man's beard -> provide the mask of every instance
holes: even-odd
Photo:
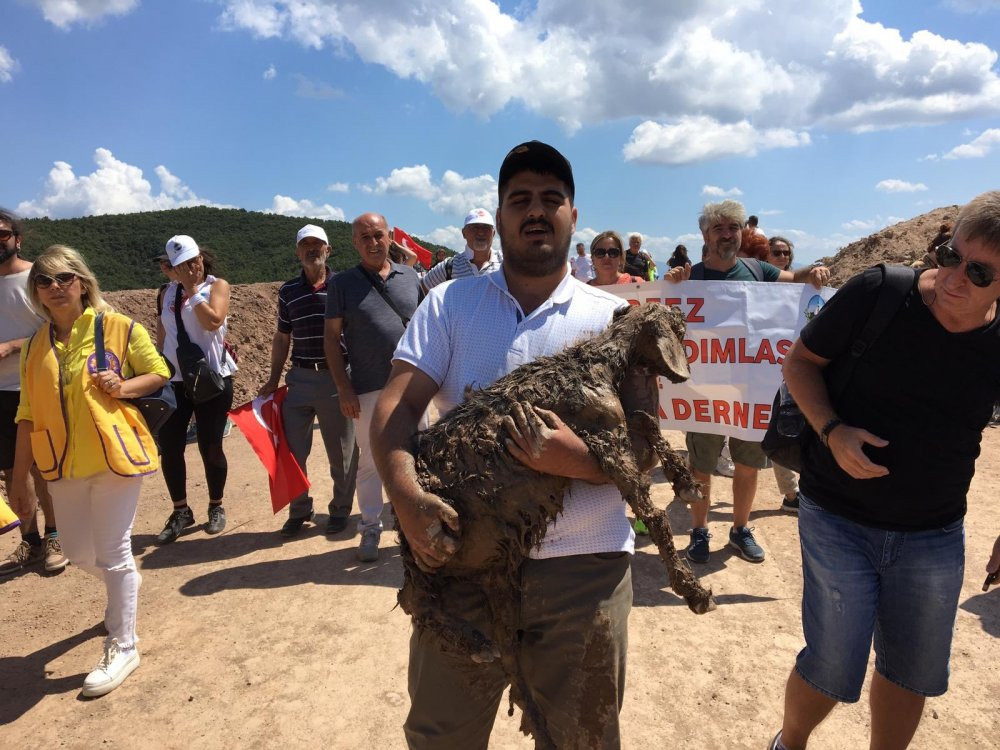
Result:
[[[506,238],[501,227],[499,231],[504,265],[521,275],[535,278],[549,276],[567,266],[572,237],[569,232],[564,238],[555,237],[552,245],[533,245],[521,242],[520,238],[516,236],[512,239]],[[554,232],[554,228],[545,221],[549,229]],[[523,230],[523,226],[518,228],[518,234]]]
[[[716,251],[716,255],[719,259],[727,262],[735,259],[739,251],[739,246],[734,244],[728,247],[717,246]]]
[[[0,265],[7,262],[13,256],[17,255],[18,251],[17,247],[8,247],[5,245],[0,251]]]

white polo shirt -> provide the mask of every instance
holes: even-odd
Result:
[[[502,269],[477,277],[448,282],[433,288],[412,317],[393,357],[413,365],[431,377],[440,387],[433,401],[443,414],[463,400],[466,385],[481,390],[520,365],[556,353],[607,328],[616,309],[628,303],[597,288],[581,284],[568,273],[546,302],[526,316],[517,301],[510,295]],[[565,498],[563,512],[550,526],[540,548],[530,554],[536,559],[620,551],[634,552],[634,535],[625,513],[625,503],[613,484],[594,485],[578,480],[572,482]]]

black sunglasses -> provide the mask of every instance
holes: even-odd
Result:
[[[995,279],[995,269],[976,261],[966,261],[965,273],[973,285],[982,288],[990,286]],[[943,268],[951,268],[959,266],[963,261],[962,257],[950,243],[943,243],[935,249],[938,265]]]
[[[16,236],[13,230],[7,229],[0,229],[0,241],[5,241],[9,240],[12,236]]]
[[[597,248],[592,251],[592,255],[597,258],[602,258],[606,256],[613,258],[617,258],[621,256],[621,250],[617,248]]]
[[[53,283],[57,283],[61,287],[69,286],[74,280],[78,278],[74,272],[60,272],[53,276],[49,276],[44,274],[39,274],[35,277],[34,282],[36,288],[46,289],[52,286]]]

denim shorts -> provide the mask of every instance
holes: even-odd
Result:
[[[803,566],[802,620],[806,646],[797,656],[796,671],[810,686],[837,700],[850,703],[859,700],[873,638],[876,657],[875,669],[888,680],[916,694],[933,697],[947,692],[950,650],[964,570],[965,544],[962,518],[943,528],[911,532],[887,531],[863,526],[823,509],[807,498],[802,496],[798,518]]]

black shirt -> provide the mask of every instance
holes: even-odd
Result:
[[[992,413],[993,403],[1000,398],[1000,325],[996,319],[985,327],[965,333],[950,333],[940,325],[923,302],[915,282],[902,308],[857,364],[845,394],[833,404],[838,415],[848,425],[862,428],[890,442],[884,449],[866,445],[863,450],[872,461],[890,469],[887,477],[858,480],[847,475],[814,435],[805,448],[802,492],[826,509],[860,524],[890,530],[920,530],[942,527],[965,516],[966,496],[980,450],[981,435]],[[846,353],[865,325],[878,295],[879,277],[861,274],[845,284],[802,331],[801,340],[811,352],[831,360]]]

